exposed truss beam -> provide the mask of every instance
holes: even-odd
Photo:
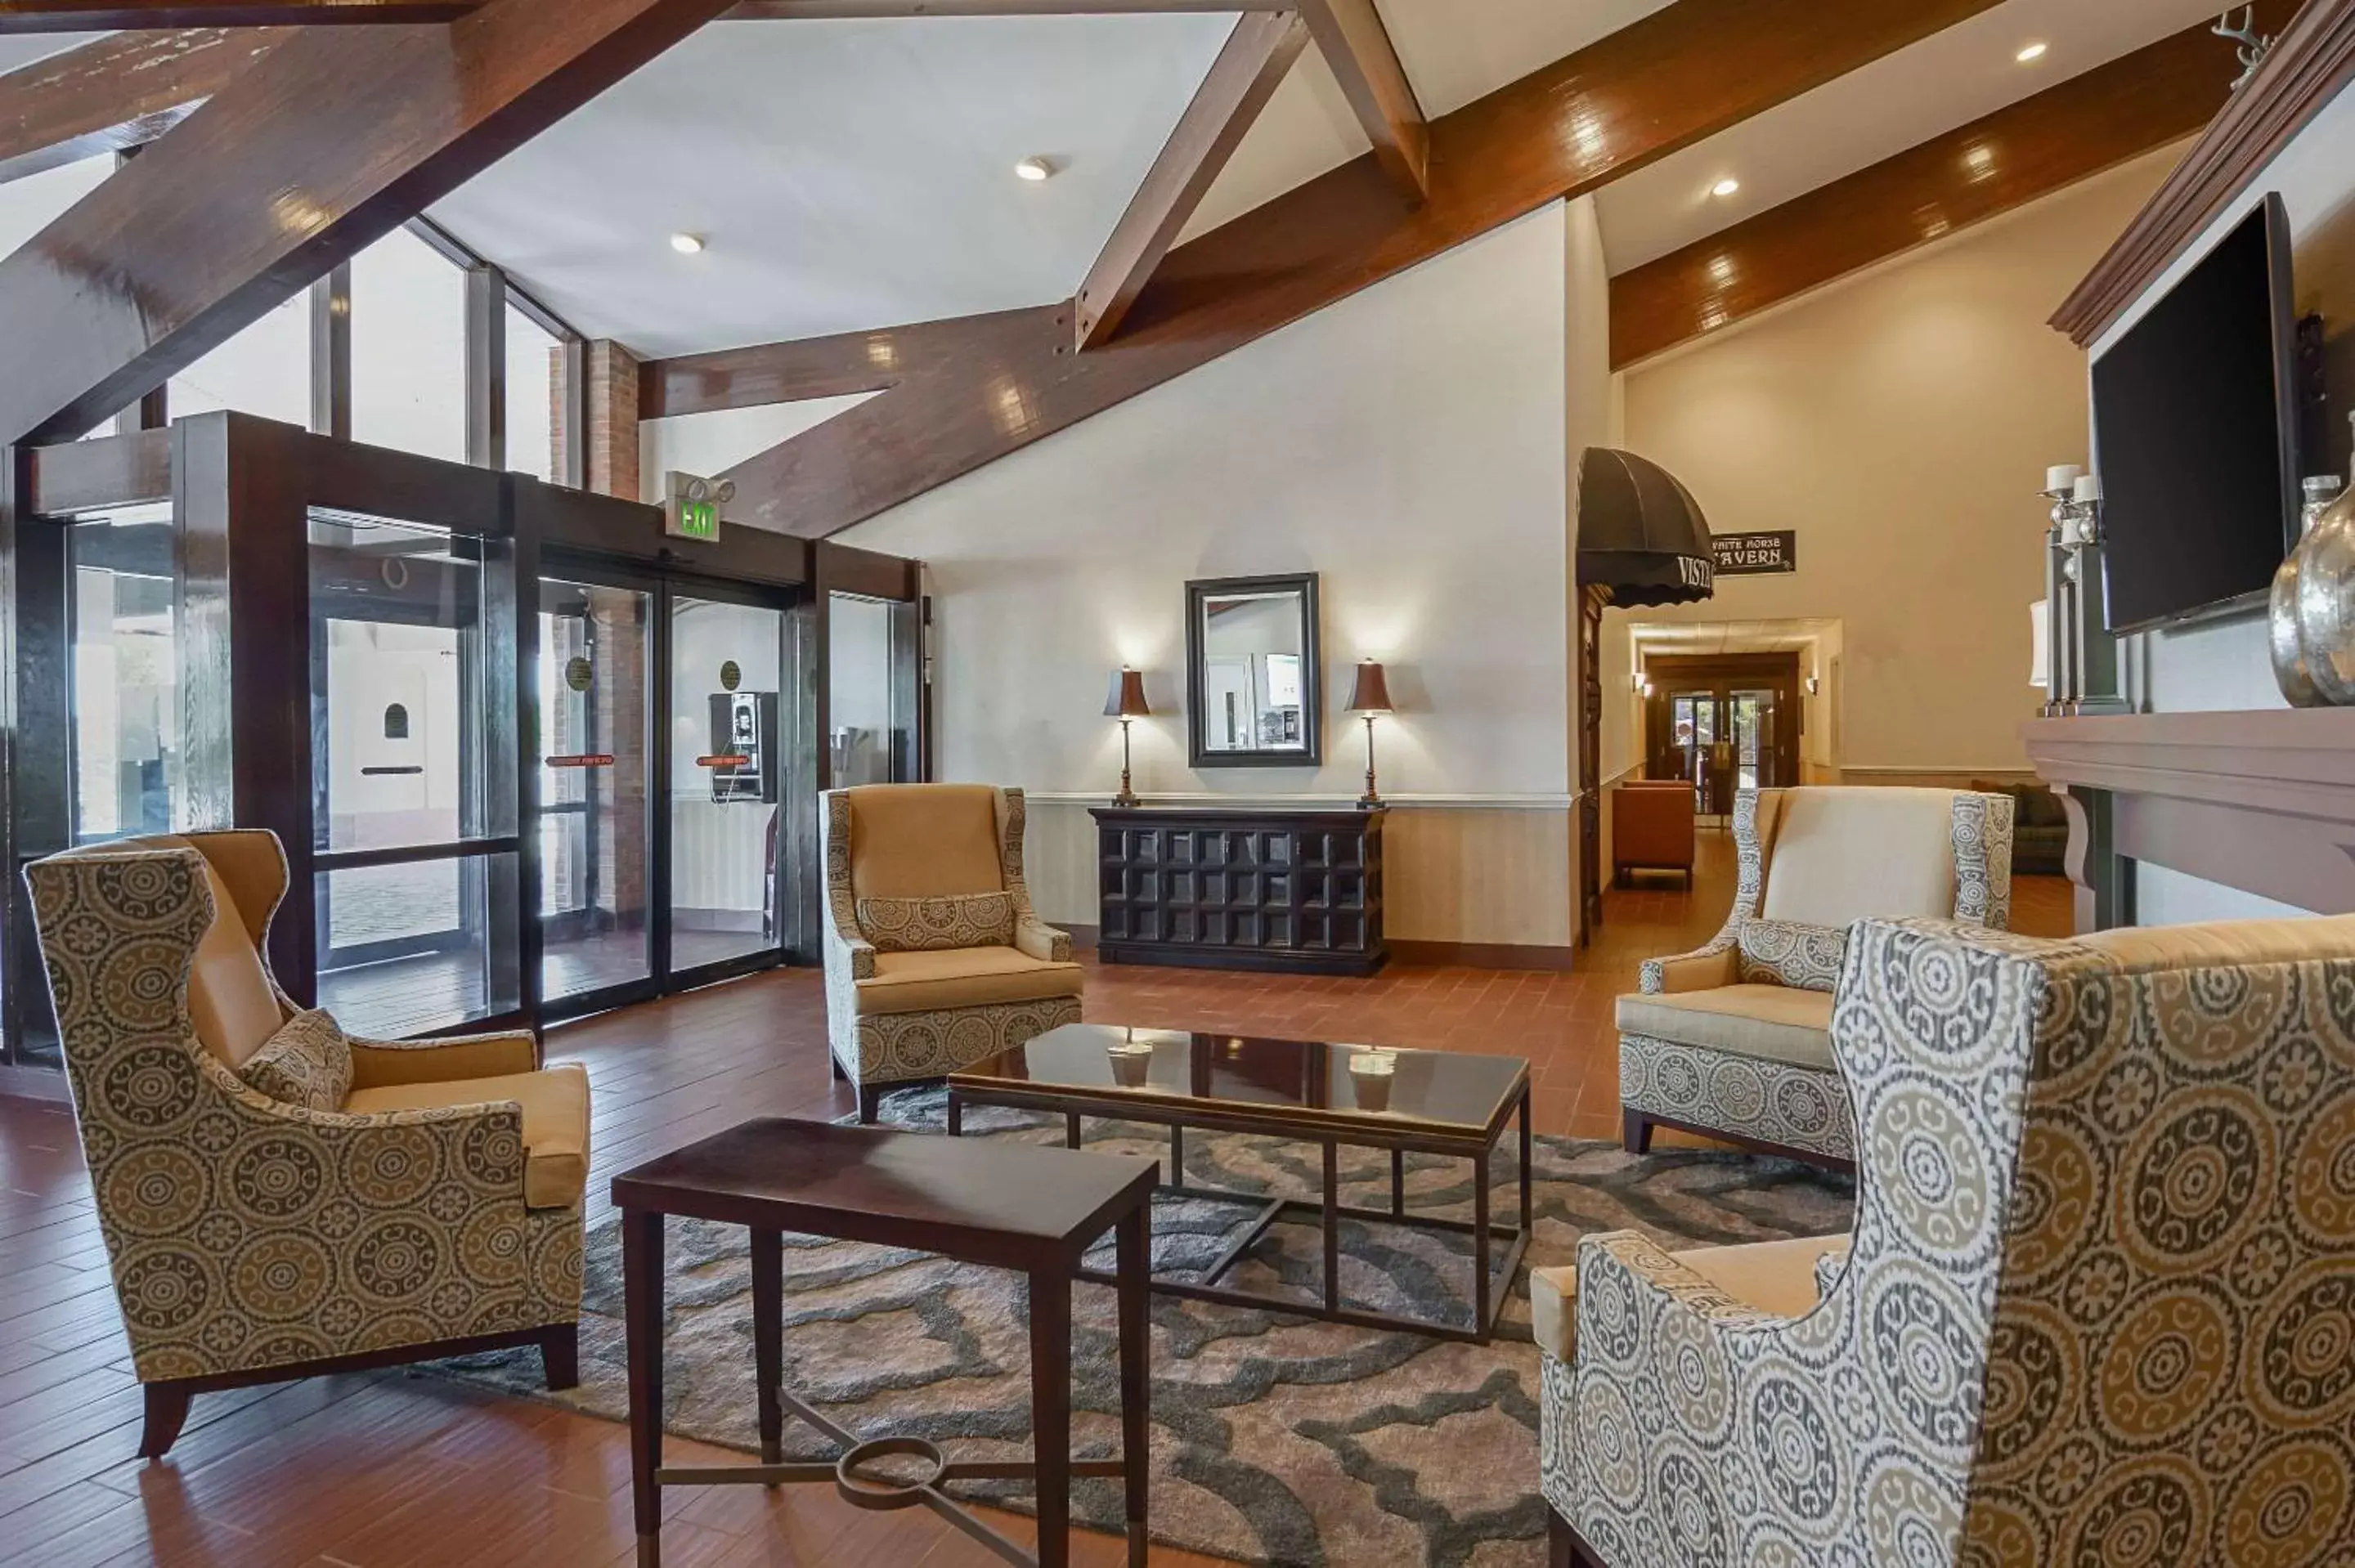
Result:
[[[1420,202],[1428,196],[1429,128],[1386,27],[1371,0],[1303,0],[1305,15],[1319,48],[1368,135],[1384,174],[1410,201]]]
[[[485,0],[0,0],[0,34],[95,30],[447,22],[478,9]],[[1297,0],[745,0],[726,13],[734,19],[788,19],[1272,11],[1287,7]]]
[[[886,390],[917,375],[955,364],[1006,340],[1007,322],[1032,320],[1037,312],[1022,310],[810,338],[643,363],[640,368],[639,418],[649,418]]]
[[[83,433],[718,14],[727,0],[493,0],[458,22],[417,27],[302,28],[221,90],[201,110],[0,263],[0,341],[9,344],[10,374],[0,381],[0,444],[69,440]]]
[[[1733,323],[1829,281],[2000,214],[2194,132],[2225,103],[2237,66],[2232,47],[2202,23],[1621,274],[1611,281],[1612,362],[1616,368]],[[2269,32],[2287,23],[2293,0],[2259,0],[2260,20]]]
[[[102,153],[128,151],[159,137],[287,35],[282,32],[202,29],[165,33],[130,33],[102,38],[0,76],[0,184]]]
[[[1308,40],[1307,27],[1296,13],[1283,12],[1243,16],[1238,23],[1076,294],[1078,347],[1095,347],[1112,335]]]
[[[830,535],[1133,397],[1547,203],[1586,191],[1992,6],[1987,0],[1682,0],[1432,123],[1431,196],[1421,207],[1404,207],[1372,154],[1317,178],[1170,252],[1135,302],[1118,337],[1089,354],[1072,354],[1069,306],[1042,307],[1030,331],[917,377],[733,468],[739,512],[769,526],[815,535]]]

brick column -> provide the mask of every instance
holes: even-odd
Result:
[[[587,489],[634,502],[641,499],[638,413],[639,360],[624,347],[613,340],[595,340],[585,345],[588,401]]]

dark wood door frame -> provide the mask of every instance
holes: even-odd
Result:
[[[1646,704],[1645,756],[1647,773],[1653,777],[1676,776],[1664,766],[1671,747],[1668,744],[1673,697],[1704,692],[1727,700],[1737,691],[1772,690],[1775,696],[1773,744],[1774,782],[1783,787],[1799,783],[1800,739],[1805,723],[1796,652],[1718,655],[1654,655],[1643,660],[1642,670],[1651,686]]]

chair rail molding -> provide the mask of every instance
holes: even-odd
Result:
[[[2355,912],[2355,709],[2286,709],[2154,714],[2031,720],[2020,731],[2039,774],[2062,792],[2071,811],[2070,874],[2080,889],[2081,927],[2089,899],[2123,882],[2116,863],[2142,860],[2326,915]]]

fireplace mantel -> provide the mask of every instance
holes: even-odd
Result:
[[[2080,928],[2132,920],[2122,862],[2143,860],[2323,914],[2355,912],[2355,708],[2280,709],[2038,719],[2021,726],[2029,755],[2039,774],[2062,795],[2071,815],[2070,874],[2079,886]]]

